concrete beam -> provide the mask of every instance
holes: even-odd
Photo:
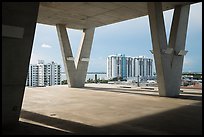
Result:
[[[59,24],[56,25],[56,26],[60,43],[61,51],[65,69],[66,77],[67,75],[68,85],[70,87],[84,87],[85,80],[88,66],[90,55],[90,53],[92,45],[94,33],[95,28],[85,29],[83,31],[82,40],[78,50],[77,56],[74,60],[72,53],[72,52],[65,25]]]
[[[31,54],[34,35],[37,19],[39,4],[38,2],[27,3],[25,2],[21,3],[17,2],[3,2],[2,7],[2,65],[2,119],[2,123],[3,127],[10,127],[18,123],[18,121],[20,114],[23,98],[25,86],[29,64]]]
[[[154,56],[157,75],[158,84],[159,92],[160,96],[164,96],[175,97],[179,95],[180,89],[181,78],[183,62],[183,57],[177,56],[174,51],[180,50],[180,49],[184,50],[186,37],[187,28],[189,12],[190,5],[184,6],[179,6],[175,8],[174,17],[173,19],[171,31],[169,45],[167,43],[165,29],[163,14],[162,7],[162,3],[160,2],[149,2],[148,5],[149,19],[152,39]],[[167,52],[171,51],[169,49],[174,52]]]

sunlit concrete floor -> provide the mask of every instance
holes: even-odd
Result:
[[[26,87],[24,97],[21,114],[18,127],[8,131],[4,131],[4,134],[71,134],[135,134],[137,135],[142,134],[148,135],[171,134],[181,134],[185,135],[194,134],[202,134],[202,90],[184,89],[180,96],[176,98],[159,97],[157,89],[153,90],[151,88],[147,89],[139,87],[108,84],[86,84],[84,88],[70,88],[66,85],[43,87],[38,87],[34,88]]]

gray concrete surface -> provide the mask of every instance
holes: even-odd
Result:
[[[2,117],[3,125],[10,125],[14,126],[18,119],[23,98],[26,78],[32,47],[33,40],[36,22],[41,23],[54,25],[59,24],[65,24],[66,27],[78,29],[89,30],[89,29],[134,18],[140,17],[148,14],[148,8],[146,2],[132,3],[92,3],[88,2],[82,3],[66,3],[44,2],[40,3],[36,2],[32,3],[21,3],[15,2],[11,3],[7,3],[3,2],[2,5],[2,51],[2,75],[3,73],[2,82],[3,87],[2,90]],[[179,5],[187,5],[193,2],[176,2],[170,3],[166,2],[162,2],[162,11],[165,10],[174,8]],[[87,66],[82,63],[77,64],[83,67],[76,71],[80,72],[75,77],[85,77],[84,73],[86,72]],[[87,40],[83,42],[87,42],[90,47],[92,40],[92,31]],[[84,78],[76,80],[82,85],[84,81],[83,80]],[[89,55],[82,52],[79,56],[80,59],[82,55]],[[91,51],[84,49],[85,53]],[[161,80],[166,82],[167,82],[166,78]],[[161,34],[158,34],[153,35],[156,37]],[[176,74],[177,69],[175,69],[174,74]],[[176,88],[173,85],[172,88]],[[155,11],[155,16],[157,11]]]
[[[86,84],[84,88],[69,88],[65,85],[48,87],[42,87],[32,88],[26,87],[19,124],[17,128],[10,130],[5,130],[3,134],[132,134],[141,135],[178,134],[188,135],[193,134],[202,134],[202,90],[184,89],[179,98],[174,98],[160,97],[157,88],[154,90],[130,86],[128,89],[121,85],[101,84]]]
[[[188,19],[189,15],[190,5],[182,6],[178,6],[174,9],[174,13],[172,23],[170,35],[170,39],[168,41],[165,30],[164,19],[162,9],[162,4],[158,2],[149,2],[148,4],[149,16],[150,27],[152,40],[153,52],[154,57],[155,61],[155,65],[157,74],[157,78],[160,96],[167,96],[169,97],[174,96],[178,96],[179,94],[181,82],[183,63],[184,56],[178,56],[177,53],[181,50],[185,50],[186,32],[187,34]],[[168,49],[166,48],[171,48],[173,52],[166,53],[162,51],[164,51]]]
[[[75,57],[73,57],[72,51],[65,25],[59,24],[56,25],[59,41],[61,50],[64,66],[68,84],[69,87],[76,87],[81,88],[79,87],[84,87],[86,77],[89,61],[92,45],[94,34],[95,28],[84,29],[83,32],[82,39],[78,49],[77,56]],[[68,60],[71,58],[72,58],[72,60]],[[83,59],[88,59],[84,61]]]
[[[66,27],[76,29],[93,28],[102,26],[127,20],[144,16],[148,15],[148,11],[147,4],[149,2],[40,2],[39,14],[38,19],[38,23],[53,25],[60,24],[66,24]],[[163,11],[175,8],[176,6],[181,5],[191,4],[195,2],[162,2],[162,9]]]
[[[34,37],[35,28],[37,20],[38,10],[39,4],[38,2],[26,3],[13,2],[13,3],[6,2],[2,4],[2,44],[2,126],[14,126],[18,121],[19,117],[24,93],[25,83],[27,75]]]

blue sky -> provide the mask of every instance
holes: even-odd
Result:
[[[124,54],[127,56],[144,56],[148,57],[153,58],[153,55],[149,52],[152,48],[151,36],[150,32],[148,16],[137,18],[96,28],[93,42],[88,71],[101,71],[106,72],[106,59],[109,55],[118,54]],[[188,27],[186,43],[186,50],[189,51],[185,57],[184,60],[183,72],[189,71],[194,72],[202,72],[202,2],[191,5]],[[42,24],[37,24],[36,28],[35,35],[30,63],[32,64],[36,64],[38,59],[45,60],[45,64],[49,62],[54,61],[61,65],[64,70],[64,65],[62,61],[62,58],[56,28],[55,26],[46,25]],[[81,36],[82,34],[81,30],[67,29],[72,49],[73,54],[75,57],[81,40]],[[164,17],[166,29],[167,36],[167,40],[169,39],[169,35],[173,14],[173,10],[169,10],[164,12]]]

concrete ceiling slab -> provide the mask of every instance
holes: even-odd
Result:
[[[37,22],[39,23],[51,25],[62,24],[66,24],[66,27],[76,29],[83,29],[93,27],[98,27],[114,23],[144,16],[148,15],[147,2],[41,2],[40,4],[38,18]],[[192,2],[162,2],[163,10],[164,11],[172,9],[176,6],[181,5],[192,4]]]

